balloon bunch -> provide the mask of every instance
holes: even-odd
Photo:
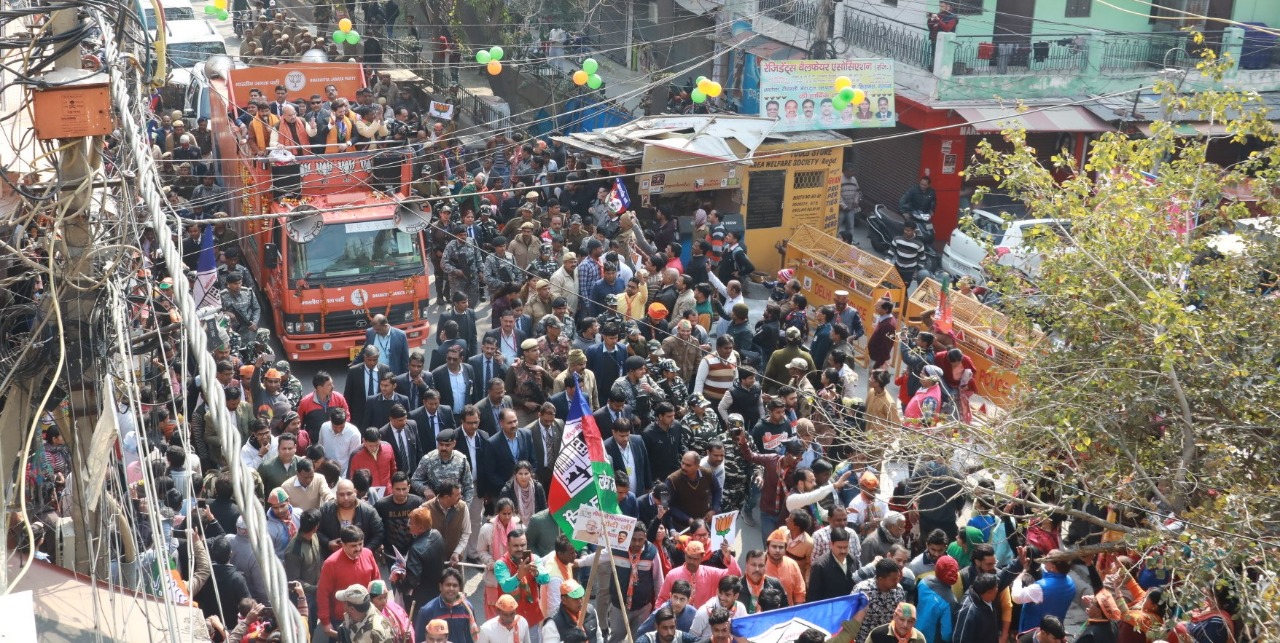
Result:
[[[690,97],[693,102],[699,104],[704,103],[709,97],[714,98],[720,96],[722,92],[722,87],[720,83],[711,80],[704,76],[699,76],[696,81],[696,88],[690,93]]]
[[[846,76],[840,76],[835,79],[834,86],[836,93],[832,98],[832,106],[837,112],[842,111],[850,105],[856,105],[862,103],[866,98],[866,93],[861,89],[854,89],[852,80]]]
[[[597,72],[599,68],[599,63],[593,58],[588,58],[583,61],[581,69],[573,73],[572,78],[575,85],[580,86],[586,85],[591,89],[598,89],[603,85],[603,80]]]
[[[480,64],[486,65],[486,69],[490,75],[497,75],[501,73],[502,69],[501,61],[504,55],[504,51],[502,47],[496,45],[487,50],[480,50],[476,52],[475,57],[476,62]]]
[[[204,11],[205,14],[213,16],[220,20],[226,20],[229,16],[229,12],[227,8],[227,0],[213,0],[213,3],[205,6]]]
[[[344,18],[339,21],[338,25],[339,29],[333,32],[332,37],[333,41],[337,44],[344,44],[357,45],[362,38],[358,32],[353,30],[353,22],[348,18]]]

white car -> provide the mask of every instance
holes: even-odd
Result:
[[[996,256],[995,263],[1017,269],[1034,281],[1043,261],[1042,253],[1027,251],[1027,240],[1038,234],[1062,232],[1065,221],[1056,219],[1029,219],[1025,205],[1000,194],[989,194],[968,211],[974,225],[957,228],[944,248],[940,262],[942,269],[957,277],[968,276],[978,284],[986,282],[984,266],[988,259],[988,248],[994,248]]]
[[[199,18],[190,0],[159,0],[165,21],[195,20]],[[142,0],[142,16],[145,27],[150,35],[155,36],[157,25],[156,11],[149,0]]]

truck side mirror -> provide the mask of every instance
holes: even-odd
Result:
[[[276,244],[268,243],[263,245],[264,253],[264,267],[268,269],[276,269],[279,265],[280,254],[278,246]]]

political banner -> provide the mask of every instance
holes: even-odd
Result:
[[[595,510],[608,515],[620,514],[616,494],[614,471],[610,460],[605,452],[602,437],[579,385],[572,401],[563,435],[562,449],[554,467],[548,501],[549,510],[566,536],[579,548],[588,544],[597,546],[598,542],[586,542],[575,537],[575,524],[579,523],[578,513],[584,509]],[[598,528],[605,529],[603,523]]]
[[[806,60],[760,61],[760,115],[779,120],[774,132],[787,132],[838,129],[895,127],[896,113],[894,90],[894,63],[892,59],[853,59],[849,60]],[[858,104],[850,103],[842,110],[835,109],[837,91],[834,85],[837,77],[846,76],[853,82],[852,87],[865,95]]]
[[[710,536],[710,552],[718,551],[723,543],[728,541],[732,547],[736,539],[738,529],[737,522],[739,510],[713,515],[712,522],[712,530]]]

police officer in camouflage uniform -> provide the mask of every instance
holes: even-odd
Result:
[[[560,268],[560,263],[554,258],[552,243],[544,241],[541,245],[539,252],[538,258],[532,261],[528,267],[529,271],[534,273],[543,279],[549,279],[554,272]]]
[[[712,408],[712,403],[698,393],[689,398],[689,410],[680,421],[686,431],[685,448],[706,455],[708,446],[714,440],[718,440],[724,447],[724,461],[725,475],[721,507],[724,512],[740,508],[746,499],[747,483],[748,474],[752,472],[752,468],[741,456],[734,440],[720,425],[718,415]]]
[[[507,252],[508,240],[502,236],[497,236],[492,239],[493,251],[486,259],[484,274],[490,297],[496,299],[519,288],[520,284],[524,282],[524,274],[515,263],[514,257]]]
[[[244,286],[243,277],[237,272],[227,273],[226,282],[226,289],[221,292],[222,310],[231,314],[231,330],[240,335],[242,340],[242,345],[246,345],[252,341],[258,329],[258,324],[260,320],[260,307],[255,294],[251,289]]]
[[[302,384],[298,378],[291,373],[290,363],[286,360],[280,360],[276,362],[275,367],[282,375],[282,381],[281,390],[289,401],[292,409],[297,409],[303,394],[303,389]]]
[[[447,305],[450,299],[449,280],[442,264],[442,260],[445,248],[453,238],[451,234],[452,225],[451,221],[452,213],[450,206],[439,206],[435,209],[438,213],[438,219],[427,231],[427,241],[430,259],[436,284],[438,305]]]
[[[483,261],[480,249],[471,243],[466,237],[466,227],[456,224],[453,229],[454,239],[446,245],[442,258],[442,266],[448,276],[449,286],[452,292],[462,292],[467,295],[470,306],[474,307],[478,304],[480,297],[481,278]]]
[[[479,229],[480,246],[491,251],[492,240],[499,235],[498,225],[494,219],[494,206],[488,204],[484,204],[480,206],[479,219],[475,224]]]

